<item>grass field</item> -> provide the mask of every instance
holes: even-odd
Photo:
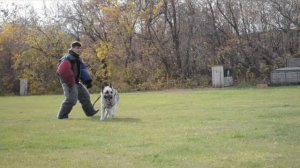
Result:
[[[116,119],[104,122],[99,122],[99,114],[91,118],[85,117],[79,104],[75,106],[68,120],[56,120],[56,114],[63,97],[62,95],[17,97],[0,97],[0,167],[33,168],[49,167],[56,168],[62,167],[81,168],[157,168],[161,167],[188,168],[256,168],[260,167],[267,168],[300,168],[300,86],[280,87],[261,89],[211,89],[189,90],[178,90],[155,92],[131,93],[120,94],[120,102]],[[92,95],[94,101],[98,95]]]

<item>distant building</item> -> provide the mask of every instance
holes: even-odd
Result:
[[[225,72],[222,65],[212,66],[212,87],[216,88],[220,88],[225,87],[232,86],[233,84],[232,72],[231,69],[225,69]]]
[[[300,58],[292,58],[288,60],[287,61],[287,67],[277,69],[271,72],[271,84],[274,85],[283,85],[296,84],[300,84]]]

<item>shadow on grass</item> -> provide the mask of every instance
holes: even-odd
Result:
[[[114,117],[116,118],[105,120],[106,121],[101,121],[102,122],[121,122],[134,123],[138,123],[142,121],[138,118],[137,118],[123,117],[125,118],[119,117]],[[100,122],[100,121],[100,117],[98,116],[94,116],[89,118],[92,119],[94,121]]]
[[[136,122],[137,123],[142,121],[138,118],[134,118],[126,117],[124,118],[116,118],[108,120],[108,121],[115,122]]]

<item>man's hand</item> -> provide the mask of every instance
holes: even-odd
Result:
[[[91,88],[92,86],[92,82],[91,82],[87,84],[86,85],[87,88]]]
[[[91,88],[92,86],[92,80],[88,80],[90,81],[83,81],[83,84],[86,85],[87,88]]]

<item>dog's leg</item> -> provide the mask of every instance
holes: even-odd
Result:
[[[100,120],[103,120],[101,121],[105,120],[104,115],[105,117],[105,113],[106,111],[104,107],[101,107],[101,115]]]
[[[111,116],[109,117],[114,118],[115,116],[115,114],[117,105],[114,105],[112,108],[111,112]]]
[[[109,119],[111,111],[111,109],[106,109],[105,117],[104,117],[106,120]]]
[[[114,118],[116,113],[117,107],[119,100],[119,95],[117,91],[114,92],[116,92],[115,96],[114,100],[115,98],[114,102],[115,100],[114,106],[112,108],[112,113],[111,117]]]

